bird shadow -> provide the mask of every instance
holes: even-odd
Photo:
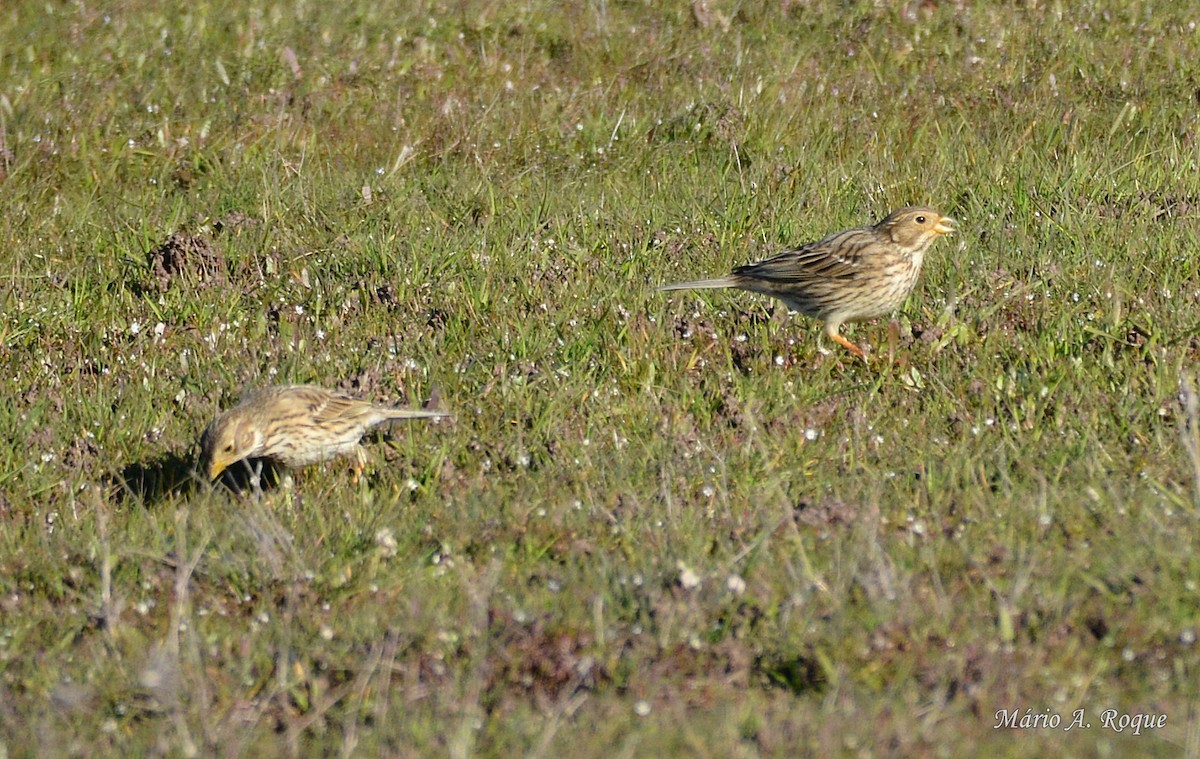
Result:
[[[194,470],[194,462],[191,457],[170,452],[147,459],[131,463],[109,476],[106,484],[113,489],[118,500],[134,498],[148,504],[158,503],[171,497],[195,492],[204,485]]]
[[[204,493],[223,488],[235,495],[272,490],[280,486],[286,473],[267,460],[248,460],[225,470],[216,481],[210,483],[196,468],[194,457],[173,452],[168,452],[151,458],[131,463],[109,476],[107,484],[115,493],[118,500],[134,498],[147,505],[153,505],[174,497]],[[258,486],[254,485],[257,473]]]

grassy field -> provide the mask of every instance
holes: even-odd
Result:
[[[1200,346],[1200,7],[1160,3],[728,2],[229,3],[7,2],[0,12],[0,421],[0,755],[513,757],[770,756],[1200,756],[1200,400],[1192,392]],[[659,284],[711,275],[917,202],[958,218],[961,233],[934,245],[889,357],[886,319],[846,330],[876,353],[866,365],[822,338],[818,324],[745,292],[656,293]],[[347,461],[312,468],[258,500],[186,479],[200,430],[248,386],[307,381],[411,406],[434,396],[452,421],[401,425],[371,445],[373,472],[356,484]],[[1120,715],[1165,715],[1165,725],[1118,732],[1101,721],[1108,708]],[[998,711],[1061,721],[1056,728],[996,729]]]

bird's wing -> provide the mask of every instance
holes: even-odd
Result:
[[[432,410],[403,408],[381,405],[338,393],[332,392],[327,394],[323,404],[319,409],[314,407],[312,414],[319,420],[340,420],[372,426],[389,419],[431,418],[448,416],[447,412]]]
[[[319,400],[314,397],[310,412],[318,423],[340,420],[357,422],[361,420],[366,420],[378,414],[378,408],[372,403],[336,392],[325,392]]]
[[[313,421],[319,423],[356,415],[371,408],[371,404],[340,393],[315,386],[303,385],[296,385],[262,391],[274,395],[273,401],[295,414],[307,416]]]
[[[859,228],[841,232],[823,240],[785,251],[765,260],[739,267],[732,272],[735,277],[780,284],[811,282],[815,280],[832,280],[854,278],[860,270],[864,252],[877,240],[871,228]]]
[[[295,386],[287,389],[289,400],[310,417],[317,425],[361,424],[369,427],[388,419],[441,417],[449,415],[442,411],[406,409],[380,405],[338,392],[311,386]]]

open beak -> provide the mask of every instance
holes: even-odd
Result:
[[[940,219],[933,229],[933,231],[939,235],[950,235],[957,231],[955,225],[958,223],[953,219],[949,217],[941,217]]]

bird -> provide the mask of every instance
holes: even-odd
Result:
[[[956,232],[954,220],[929,207],[911,206],[896,209],[876,224],[841,231],[818,241],[785,250],[770,258],[736,268],[728,276],[664,285],[660,291],[700,289],[734,288],[776,297],[791,309],[824,322],[826,335],[862,359],[867,357],[861,348],[840,334],[840,327],[847,322],[864,321],[892,313],[901,306],[917,281],[925,252],[936,238]]]
[[[294,469],[345,455],[353,455],[356,459],[355,480],[366,466],[367,456],[359,441],[369,429],[385,421],[398,419],[447,417],[443,411],[407,409],[380,405],[314,385],[281,385],[251,391],[243,395],[238,404],[221,413],[208,425],[201,436],[200,466],[211,482],[236,462],[258,460],[258,468],[252,470],[256,487],[262,461]]]

